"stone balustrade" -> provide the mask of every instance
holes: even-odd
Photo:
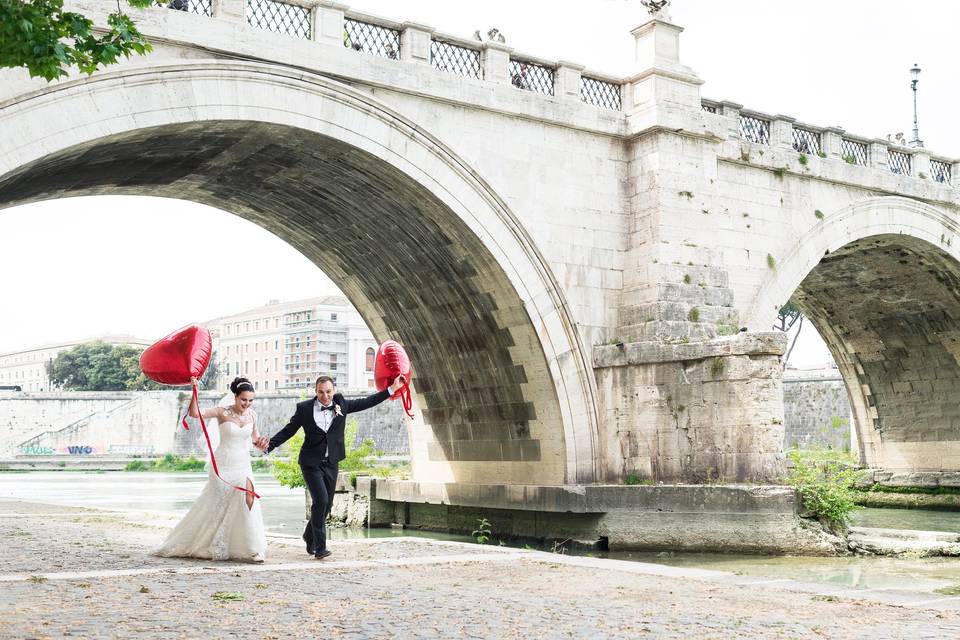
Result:
[[[845,162],[850,165],[876,169],[897,175],[930,181],[956,189],[960,188],[960,184],[955,184],[954,178],[960,170],[960,160],[931,155],[927,149],[904,146],[891,141],[850,134],[838,127],[823,127],[799,122],[790,116],[765,114],[761,112],[745,109],[737,103],[705,99],[701,101],[702,112],[727,120],[729,137],[738,138],[745,143],[795,151],[802,166],[815,157],[821,160]]]
[[[347,6],[324,0],[158,0],[157,7],[197,14],[198,19],[209,18],[240,22],[244,20],[251,26],[298,38],[347,47],[357,51],[403,62],[428,65],[441,71],[501,84],[509,84],[519,89],[556,97],[577,99],[593,106],[618,111],[623,110],[622,87],[625,81],[608,75],[585,71],[584,67],[573,63],[550,61],[514,52],[513,48],[498,42],[480,41],[437,32],[431,27],[410,22],[400,23],[350,10]]]
[[[624,94],[629,95],[630,80],[587,70],[582,66],[569,62],[548,60],[517,52],[511,47],[495,41],[480,41],[438,32],[431,27],[411,22],[398,22],[351,10],[348,6],[327,0],[157,0],[157,7],[182,10],[203,17],[246,22],[252,26],[290,36],[354,49],[358,52],[404,62],[427,65],[444,72],[500,84],[509,84],[519,89],[557,98],[574,99],[604,109],[624,111]],[[953,178],[960,170],[960,160],[930,155],[925,149],[905,147],[889,141],[849,134],[842,129],[804,124],[784,115],[771,115],[746,109],[733,102],[702,99],[701,106],[704,112],[732,120],[728,134],[749,143],[791,149],[808,157],[816,156],[953,186]]]

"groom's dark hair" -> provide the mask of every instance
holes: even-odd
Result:
[[[325,375],[320,375],[315,382],[315,386],[323,382],[330,382],[333,386],[337,386],[333,378]]]

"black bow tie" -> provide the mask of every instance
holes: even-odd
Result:
[[[321,411],[333,411],[334,409],[335,408],[331,405],[332,406],[321,406]]]

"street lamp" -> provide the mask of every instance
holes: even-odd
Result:
[[[923,142],[919,139],[917,119],[917,86],[921,70],[916,63],[910,70],[911,76],[911,88],[913,92],[913,137],[910,142],[910,146],[918,148],[923,148]]]

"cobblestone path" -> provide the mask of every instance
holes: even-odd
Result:
[[[5,543],[0,559],[0,638],[401,638],[765,638],[870,638],[960,638],[959,598],[945,598],[926,603],[892,596],[884,603],[847,590],[705,571],[410,538],[345,541],[330,545],[334,556],[320,563],[309,558],[296,540],[270,538],[269,561],[261,565],[155,558],[148,552],[165,534],[164,524],[126,514],[0,501],[0,537]]]

